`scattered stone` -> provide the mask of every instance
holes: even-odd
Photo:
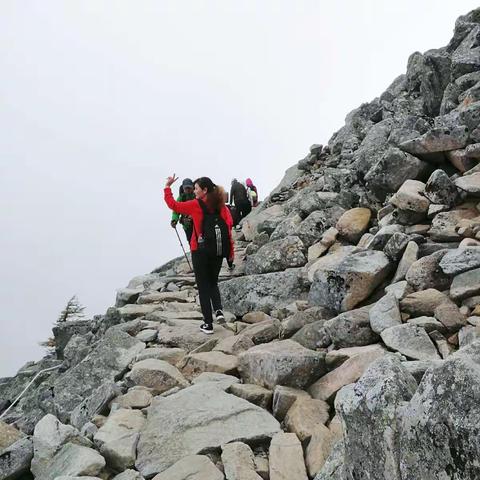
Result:
[[[391,259],[396,262],[400,259],[410,240],[410,236],[404,233],[400,232],[395,232],[390,238],[386,244],[383,250],[386,255]]]
[[[338,478],[376,478],[401,479],[398,474],[399,456],[399,450],[391,447],[399,440],[400,434],[398,426],[400,411],[411,398],[417,387],[415,380],[402,365],[398,358],[393,355],[386,355],[372,364],[358,382],[344,387],[337,395],[335,404],[337,412],[345,428],[343,439],[345,443],[344,471],[347,476]],[[319,476],[324,479],[333,477]],[[411,478],[428,478],[420,476]],[[370,435],[364,435],[367,430]],[[401,327],[391,327],[395,329]]]
[[[147,422],[142,432],[137,449],[138,453],[136,467],[144,477],[150,477],[165,470],[185,456],[217,448],[229,442],[241,440],[247,442],[264,440],[271,437],[281,429],[278,423],[267,411],[235,396],[227,394],[212,383],[205,383],[189,387],[165,398],[156,397],[148,410]]]
[[[395,274],[393,278],[392,282],[398,282],[405,279],[406,274],[409,269],[413,263],[417,261],[418,257],[418,253],[419,249],[417,243],[409,240],[402,257],[399,263]]]
[[[461,300],[467,297],[476,295],[480,293],[480,268],[462,273],[454,277],[450,290],[450,297],[455,300]]]
[[[351,243],[356,244],[367,229],[371,218],[371,211],[367,208],[354,208],[347,211],[341,216],[336,225],[336,229],[339,235]]]
[[[244,443],[240,442],[233,442],[222,446],[222,462],[224,466],[225,474],[227,480],[263,480],[256,472],[255,469],[254,455],[250,447]]]
[[[200,384],[208,382],[214,382],[216,386],[224,391],[228,390],[233,384],[241,383],[236,376],[213,372],[203,372],[192,380],[193,385]]]
[[[165,470],[154,477],[153,480],[220,480],[224,480],[224,476],[207,456],[201,455],[187,455]]]
[[[247,313],[242,317],[242,321],[249,324],[256,324],[264,322],[268,320],[273,320],[273,318],[269,315],[261,311],[255,311]]]
[[[11,480],[21,478],[23,474],[28,474],[30,470],[30,466],[33,455],[33,449],[32,440],[28,438],[21,438],[4,449],[0,450],[0,479],[5,480]]]
[[[334,434],[326,426],[318,424],[305,451],[305,461],[310,478],[312,478],[321,470],[330,454],[336,439]]]
[[[423,328],[427,333],[434,331],[444,332],[446,329],[442,323],[441,323],[433,317],[425,316],[419,316],[421,317],[409,318],[407,321],[407,323]]]
[[[151,403],[153,397],[149,390],[142,388],[136,388],[134,387],[125,394],[115,398],[113,401],[115,403],[121,408],[133,408],[140,409],[148,407]]]
[[[375,303],[369,312],[370,326],[375,333],[379,334],[387,328],[402,324],[398,300],[392,293],[388,293]]]
[[[478,475],[479,469],[477,461],[478,417],[479,413],[478,394],[478,380],[480,373],[480,342],[475,342],[450,356],[436,367],[429,369],[425,374],[420,385],[401,417],[401,427],[400,450],[402,454],[401,468],[403,478],[440,478],[446,475],[452,475],[461,478],[474,478]]]
[[[145,419],[142,413],[138,410],[125,409],[121,408],[110,414],[106,422],[98,431],[94,437],[95,444],[100,447],[100,451],[107,461],[109,465],[116,469],[121,471],[134,465],[136,457],[136,450],[139,434],[145,423]]]
[[[0,451],[8,447],[13,444],[23,436],[21,432],[15,427],[0,421]]]
[[[252,339],[247,335],[239,334],[234,336],[225,338],[219,341],[213,349],[213,351],[219,351],[229,355],[237,355],[242,352],[245,351],[254,346]]]
[[[121,394],[121,390],[119,386],[111,382],[107,382],[99,387],[87,398],[80,403],[72,412],[70,416],[70,423],[79,430],[96,415],[104,412],[108,407],[111,400]]]
[[[397,192],[392,197],[390,201],[393,205],[399,209],[406,211],[425,214],[427,213],[430,202],[424,195],[425,189],[425,183],[415,180],[406,180]]]
[[[143,342],[152,342],[156,340],[158,334],[158,330],[148,329],[139,332],[136,336],[137,339]]]
[[[307,398],[311,398],[309,394],[306,391],[290,387],[285,386],[277,385],[274,390],[273,397],[273,414],[278,420],[282,421],[290,408],[296,400],[303,397]]]
[[[245,383],[252,383],[272,389],[277,385],[282,385],[300,388],[304,388],[312,383],[324,373],[324,353],[311,351],[292,340],[284,340],[256,346],[239,355],[239,371]]]
[[[179,370],[167,362],[162,360],[152,359],[145,359],[134,364],[130,372],[126,375],[126,379],[133,384],[150,388],[154,394],[160,394],[176,386],[187,386],[188,383]]]
[[[338,367],[333,370],[322,377],[310,386],[309,392],[313,398],[328,401],[344,386],[357,381],[363,374],[372,362],[381,357],[386,353],[385,349],[379,345],[371,345],[373,346],[359,347],[356,348],[357,353],[349,358]]]
[[[50,463],[47,470],[43,473],[41,477],[36,477],[40,480],[54,480],[60,476],[97,476],[105,466],[105,459],[96,451],[90,448],[69,443],[63,446]]]
[[[137,356],[136,360],[139,361],[150,358],[166,361],[174,366],[182,360],[186,353],[184,349],[179,348],[157,347],[150,347],[152,348],[147,348]]]
[[[457,208],[459,209],[439,213],[433,218],[432,225],[429,231],[430,239],[436,242],[456,242],[462,240],[461,236],[457,233],[456,228],[457,224],[463,219],[470,219],[478,216],[478,211],[472,208]]]
[[[369,311],[371,307],[363,307],[343,313],[332,319],[325,322],[324,326],[330,338],[336,349],[341,348],[367,345],[378,342],[379,336],[371,329]]]
[[[285,416],[284,423],[288,431],[296,433],[301,442],[305,442],[309,440],[318,424],[326,424],[329,419],[329,405],[323,400],[304,397],[299,397],[290,408]]]
[[[271,410],[273,394],[272,391],[262,387],[258,385],[250,384],[234,384],[229,388],[229,392],[237,396],[246,400],[267,410]]]
[[[447,250],[441,250],[432,254],[419,259],[411,265],[407,272],[405,277],[408,283],[413,286],[417,290],[423,290],[431,288],[435,288],[441,290],[449,288],[451,281],[451,277],[445,274],[440,267],[439,264],[443,257],[447,252]]]
[[[413,316],[433,316],[437,306],[448,300],[448,296],[441,292],[432,288],[408,294],[406,297],[400,300],[400,307],[402,311],[410,314]]]
[[[350,310],[368,297],[373,291],[386,277],[390,270],[390,262],[388,258],[383,252],[368,250],[349,255],[333,268],[326,266],[318,268],[314,274],[314,280],[310,290],[309,303],[334,309],[339,312]]]
[[[241,316],[251,311],[256,310],[269,311],[274,308],[278,308],[289,304],[296,300],[306,298],[307,292],[307,288],[301,278],[301,269],[289,269],[284,272],[277,272],[260,275],[253,275],[236,278],[219,283],[220,290],[225,309],[237,316]],[[281,290],[277,287],[282,284]]]
[[[294,433],[285,433],[281,432],[276,434],[273,438],[269,450],[270,480],[308,480],[307,474],[303,457],[303,451],[299,440]]]
[[[219,373],[230,374],[237,372],[238,360],[235,355],[228,355],[220,351],[212,351],[210,352],[197,353],[189,355],[185,359],[185,366],[183,367],[183,371],[186,375],[191,376],[207,371]]]
[[[450,207],[454,206],[457,202],[459,196],[457,188],[447,175],[443,170],[437,169],[430,176],[425,187],[425,195],[432,203],[437,204],[446,205]]]
[[[455,185],[462,190],[473,196],[480,196],[480,172],[470,174],[460,177],[455,180]]]
[[[453,302],[448,300],[448,301],[443,302],[435,308],[434,313],[435,318],[439,321],[446,327],[448,331],[453,332],[457,331],[466,324],[466,316],[461,313],[457,305]]]
[[[448,343],[445,337],[438,331],[435,330],[429,333],[429,335],[432,340],[437,348],[438,352],[439,352],[442,359],[446,359],[452,352],[452,347]]]
[[[56,380],[53,387],[54,402],[58,417],[62,421],[68,421],[71,411],[85,399],[91,395],[97,388],[106,383],[115,381],[116,377],[125,371],[128,366],[145,347],[144,343],[137,340],[124,333],[111,327],[84,360],[71,368]]]
[[[280,333],[280,321],[274,318],[249,326],[242,331],[243,335],[251,339],[254,344],[259,344],[271,342],[273,340],[278,338]]]
[[[445,254],[439,264],[441,269],[445,274],[454,275],[476,268],[480,267],[480,247],[474,246],[466,247],[450,250]]]
[[[439,355],[434,345],[425,330],[414,325],[410,324],[405,324],[398,326],[390,327],[381,333],[382,340],[388,348],[399,352],[409,358],[416,360],[425,360],[438,359]]]

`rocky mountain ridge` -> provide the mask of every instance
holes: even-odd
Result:
[[[208,339],[198,328],[201,318],[193,277],[182,257],[135,279],[117,293],[116,305],[94,319],[60,324],[55,330],[56,354],[26,365],[13,377],[0,380],[0,480],[20,478],[59,479],[251,480],[362,479],[395,480],[480,479],[479,453],[480,385],[480,146],[480,9],[457,19],[453,38],[445,48],[411,55],[406,71],[381,96],[351,112],[326,146],[313,145],[305,159],[287,171],[282,183],[242,222],[242,231],[236,233],[237,267],[234,275],[222,270],[221,292],[228,320]],[[12,404],[29,383],[33,383],[17,403]]]

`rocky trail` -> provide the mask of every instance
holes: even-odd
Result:
[[[208,337],[198,329],[202,321],[194,280],[184,259],[178,258],[148,274],[133,278],[126,288],[118,290],[115,306],[90,320],[66,322],[54,328],[56,353],[26,365],[14,377],[0,380],[0,480],[14,479],[65,480],[81,479],[230,480],[475,480],[480,476],[480,9],[458,18],[449,46],[410,56],[406,73],[397,78],[381,96],[351,112],[326,146],[313,145],[305,158],[288,170],[280,185],[244,220],[236,238],[236,269],[233,275],[226,269],[221,271],[221,291],[227,320]],[[28,384],[45,368],[16,405],[11,404]]]

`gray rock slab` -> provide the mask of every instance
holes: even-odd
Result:
[[[309,302],[313,305],[318,305],[333,309],[338,312],[350,310],[368,297],[388,275],[391,266],[388,257],[382,252],[370,250],[349,254],[337,265],[331,267],[327,266],[318,268],[314,274],[314,278],[309,295]]]
[[[376,302],[370,310],[369,313],[370,324],[373,331],[378,334],[387,328],[402,324],[402,320],[399,307],[399,302],[393,293],[389,293]]]
[[[442,259],[439,264],[444,273],[452,275],[456,275],[472,269],[480,267],[480,247],[473,246],[469,247],[458,248],[448,251]]]
[[[269,476],[270,480],[308,480],[301,443],[294,433],[282,433],[275,434],[272,440],[269,451],[269,461],[270,469]]]
[[[450,294],[451,298],[455,300],[459,300],[476,295],[480,293],[480,268],[468,271],[455,276],[452,282],[450,289]]]
[[[77,428],[80,429],[96,415],[103,412],[107,407],[111,400],[121,394],[121,388],[113,382],[107,382],[94,390],[92,394],[81,402],[72,412],[70,416],[70,423]]]
[[[276,308],[284,307],[299,299],[305,299],[307,295],[307,287],[304,283],[301,276],[301,269],[289,269],[283,272],[277,272],[260,275],[249,275],[222,282],[219,286],[225,309],[237,316],[242,316],[251,311],[260,310],[268,312]]]
[[[36,478],[39,480],[54,480],[59,476],[63,475],[78,476],[97,476],[106,465],[105,459],[97,451],[90,448],[77,445],[70,443],[63,446],[50,463],[48,469],[40,476]]]
[[[109,329],[89,355],[81,362],[67,371],[55,381],[53,389],[55,406],[57,410],[60,421],[69,420],[70,412],[86,398],[90,396],[98,387],[107,382],[112,382],[126,370],[128,366],[145,347],[144,343],[137,340],[125,333],[114,329]]]
[[[225,472],[225,476],[227,480],[263,480],[255,471],[255,464],[253,451],[249,446],[241,442],[233,442],[222,446],[222,453],[221,457]]]
[[[325,322],[324,326],[335,348],[340,348],[369,345],[378,342],[379,338],[377,334],[371,329],[369,311],[371,307],[363,307],[361,308],[345,312]]]
[[[411,324],[403,324],[403,325],[391,327],[383,331],[381,335],[383,341],[388,348],[399,352],[409,358],[416,360],[431,360],[440,359],[438,352],[433,343],[424,329]]]
[[[0,451],[0,480],[11,480],[19,478],[24,474],[28,474],[33,456],[33,447],[32,440],[28,438],[22,438]]]
[[[149,408],[146,426],[142,432],[138,446],[137,468],[146,478],[162,472],[185,456],[218,448],[222,445],[234,441],[256,441],[268,439],[280,430],[280,425],[268,412],[242,399],[224,392],[213,384],[207,383],[192,386],[165,398],[157,397]]]
[[[203,455],[188,455],[180,460],[164,471],[155,476],[152,480],[224,480],[224,476],[208,457]]]
[[[476,341],[469,346],[458,351],[436,367],[429,369],[425,374],[419,387],[402,416],[400,447],[402,456],[400,464],[402,479],[466,478],[473,479],[480,475],[480,466],[477,460],[480,449],[478,433],[478,424],[480,417],[479,401],[480,353],[480,342]]]
[[[398,358],[392,355],[387,355],[373,363],[357,383],[346,386],[337,394],[335,405],[345,430],[343,438],[345,443],[344,463],[343,467],[345,476],[339,478],[360,478],[401,480],[399,469],[400,455],[398,448],[392,448],[398,443],[400,436],[398,423],[401,410],[412,397],[417,387],[415,380],[402,365]],[[365,431],[372,432],[368,435],[364,435]]]
[[[324,353],[312,351],[303,347],[293,340],[283,340],[266,344],[258,345],[239,355],[239,371],[245,383],[252,383],[272,389],[277,385],[283,385],[303,389],[325,373]]]

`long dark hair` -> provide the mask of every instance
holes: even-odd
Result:
[[[206,199],[206,203],[208,207],[214,210],[219,212],[225,205],[225,198],[226,196],[223,187],[214,184],[209,177],[200,177],[194,181],[194,184],[198,184],[201,189],[207,189]]]

